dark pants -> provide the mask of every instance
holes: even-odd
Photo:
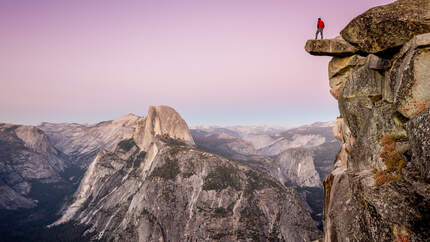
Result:
[[[315,39],[317,39],[318,35],[318,33],[321,33],[321,39],[323,39],[323,28],[318,28],[316,34]]]

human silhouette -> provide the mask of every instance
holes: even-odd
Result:
[[[317,27],[317,29],[315,39],[317,39],[319,33],[321,33],[321,39],[323,39],[323,32],[325,25],[323,21],[320,19],[322,18],[318,18]]]

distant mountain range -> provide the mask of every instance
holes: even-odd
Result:
[[[227,126],[205,125],[193,126],[192,125],[191,130],[195,129],[198,130],[206,131],[212,133],[222,133],[227,131],[227,130],[231,132],[232,135],[238,137],[242,137],[248,134],[274,134],[282,132],[291,128],[293,127],[274,125],[269,125],[265,124],[263,125],[241,125]]]
[[[328,171],[325,167],[331,165],[335,154],[340,147],[338,142],[333,135],[332,131],[334,123],[330,122],[323,123],[319,122],[311,125],[307,125],[294,128],[273,128],[269,126],[252,126],[247,129],[246,126],[220,127],[206,127],[198,126],[190,130],[197,145],[203,149],[234,159],[243,161],[250,160],[254,160],[259,157],[271,158],[276,160],[281,154],[290,149],[295,148],[303,148],[311,152],[316,162],[312,161],[318,171],[320,181],[326,176]],[[314,184],[308,186],[320,186],[320,184]],[[241,127],[239,132],[237,127]]]
[[[206,151],[215,153],[238,161],[256,170],[273,177],[286,186],[296,186],[310,206],[313,218],[321,224],[323,203],[323,195],[322,182],[331,169],[337,153],[340,148],[340,144],[333,134],[334,122],[319,122],[294,128],[263,126],[235,126],[229,127],[207,126],[197,126],[190,130],[198,147]]]

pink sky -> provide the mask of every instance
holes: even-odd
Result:
[[[116,118],[130,112],[144,116],[149,105],[169,105],[175,108],[190,125],[209,124],[227,125],[236,124],[263,124],[294,125],[335,119],[338,114],[337,103],[329,94],[327,71],[328,57],[312,57],[302,49],[307,39],[314,37],[317,16],[326,21],[325,37],[335,37],[351,19],[371,7],[392,2],[387,0],[362,0],[358,1],[330,0],[275,1],[271,0],[164,1],[74,0],[1,0],[0,5],[0,83],[0,122],[36,124],[42,121],[59,122],[94,122]]]

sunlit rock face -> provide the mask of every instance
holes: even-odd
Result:
[[[194,141],[191,135],[187,125],[180,115],[172,108],[167,106],[150,106],[147,117],[139,122],[136,130],[134,134],[134,139],[139,147],[144,150],[148,149],[156,136],[168,136],[174,139],[178,139],[183,141],[188,144],[194,145]]]
[[[293,241],[311,241],[321,237],[321,233],[312,219],[302,199],[294,189],[283,186],[273,179],[237,162],[197,149],[189,133],[187,125],[173,109],[168,107],[151,108],[147,117],[139,121],[133,138],[120,141],[113,151],[102,150],[90,165],[73,199],[63,212],[62,217],[50,226],[55,226],[70,222],[85,226],[92,239],[115,241],[206,241],[211,240],[234,241],[241,240],[266,241],[270,240]]]
[[[341,33],[345,40],[359,49],[358,55],[333,58],[329,65],[330,92],[338,100],[340,115],[335,124],[334,135],[342,144],[333,168],[325,180],[324,235],[326,241],[430,241],[430,206],[429,161],[430,151],[428,139],[429,135],[430,61],[429,55],[430,47],[430,1],[418,1],[400,0],[391,4],[374,8],[354,19]]]

